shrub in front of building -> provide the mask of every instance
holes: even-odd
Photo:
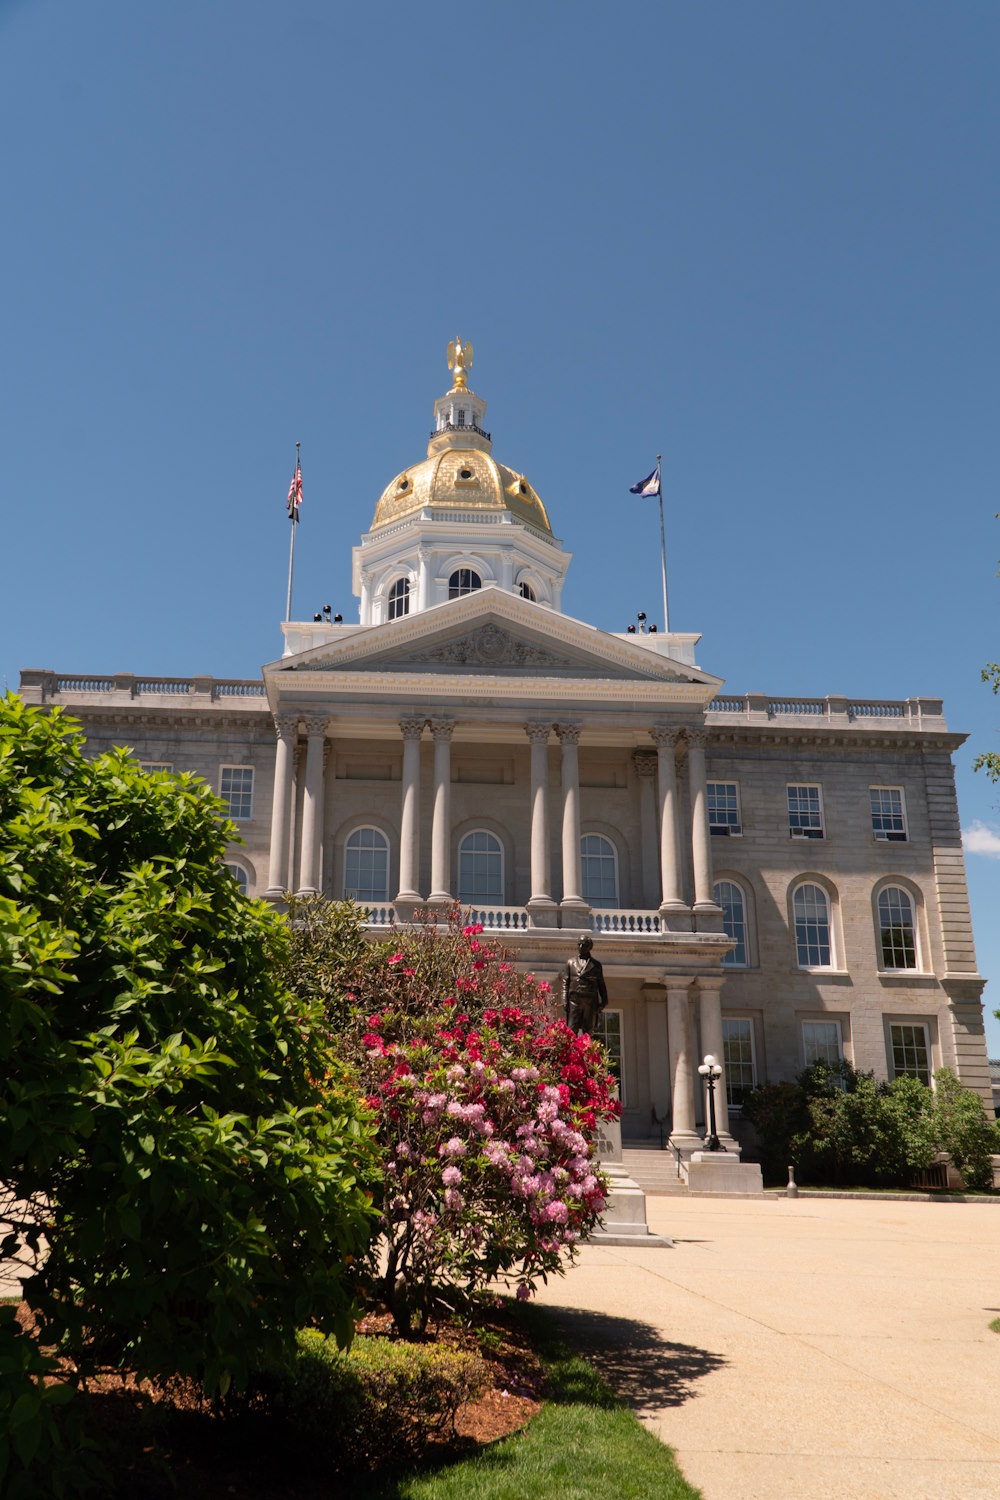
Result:
[[[774,1185],[785,1181],[788,1163],[794,1165],[799,1183],[820,1186],[905,1188],[943,1152],[947,1152],[970,1188],[988,1188],[991,1180],[990,1152],[1000,1150],[1000,1130],[988,1119],[978,1093],[963,1087],[948,1069],[938,1070],[934,1090],[912,1077],[902,1075],[890,1082],[875,1079],[872,1073],[856,1072],[845,1061],[835,1070],[819,1064],[804,1071],[795,1083],[784,1082],[754,1089],[746,1096],[742,1114],[755,1128],[764,1180]]]
[[[1,1418],[0,1489],[16,1494],[16,1469],[47,1468],[55,1452],[52,1407],[78,1378],[111,1367],[150,1377],[194,1376],[215,1396],[253,1368],[293,1358],[297,1328],[308,1318],[346,1342],[353,1331],[354,1259],[363,1255],[371,1234],[375,1152],[366,1118],[327,1046],[318,1008],[295,997],[278,976],[286,939],[283,924],[259,903],[243,899],[222,861],[231,829],[217,800],[193,779],[146,775],[124,751],[87,761],[78,729],[60,714],[29,710],[12,697],[0,702],[0,1180],[9,1196],[4,1215],[15,1229],[0,1245],[0,1256],[35,1258],[23,1292],[34,1314],[35,1336],[6,1315],[0,1324]]]
[[[386,943],[354,947],[350,911],[328,904],[325,920],[336,933],[345,929],[352,962],[336,972],[345,997],[333,997],[332,1023],[361,1090],[377,1119],[386,1177],[382,1211],[378,1290],[400,1328],[424,1327],[437,1299],[472,1297],[499,1274],[517,1282],[518,1296],[527,1297],[539,1279],[562,1269],[566,1256],[597,1222],[608,1190],[596,1159],[596,1122],[616,1117],[619,1109],[606,1054],[599,1043],[575,1035],[553,1012],[548,985],[518,971],[498,945],[483,942],[480,926],[425,927],[398,932]],[[292,907],[294,973],[310,982],[316,967],[305,953],[324,913],[312,902],[309,923],[297,924],[298,902]]]

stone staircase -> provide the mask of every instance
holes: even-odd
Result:
[[[676,1158],[671,1148],[661,1149],[658,1139],[645,1142],[633,1142],[623,1145],[622,1155],[623,1165],[628,1174],[647,1195],[657,1195],[686,1194],[688,1190],[686,1180],[678,1177]]]

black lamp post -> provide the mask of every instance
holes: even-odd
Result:
[[[698,1073],[706,1080],[708,1091],[709,1117],[709,1135],[704,1148],[712,1153],[725,1150],[720,1141],[717,1133],[714,1094],[715,1082],[722,1077],[722,1069],[713,1055],[708,1054],[698,1069]]]

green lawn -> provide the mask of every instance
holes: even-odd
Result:
[[[527,1309],[534,1344],[546,1367],[547,1387],[543,1408],[525,1430],[499,1442],[473,1458],[396,1480],[370,1494],[372,1500],[527,1500],[650,1500],[698,1500],[700,1492],[683,1480],[671,1450],[654,1438],[610,1391],[588,1363],[573,1353],[538,1309]]]

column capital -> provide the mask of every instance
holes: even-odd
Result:
[[[657,773],[657,757],[652,751],[636,750],[633,754],[633,762],[638,776],[651,779]]]
[[[274,720],[276,735],[279,740],[296,734],[300,714],[291,712],[285,712],[275,715]]]
[[[314,736],[325,736],[329,721],[326,715],[315,715],[313,716],[308,716],[304,719],[307,734],[310,738]]]
[[[524,725],[524,731],[532,745],[540,744],[547,747],[552,727],[550,724],[542,724],[529,722]]]
[[[445,718],[431,718],[429,724],[435,742],[450,741],[454,732],[455,724],[453,720]]]
[[[696,980],[698,996],[720,995],[725,979],[725,975],[698,975]]]
[[[398,723],[404,740],[420,740],[426,722],[424,718],[403,718]]]
[[[696,750],[703,750],[707,747],[709,737],[707,731],[703,728],[689,728],[686,732],[686,736],[689,749]]]
[[[555,731],[560,741],[564,745],[578,745],[582,727],[580,724],[556,724]]]
[[[675,747],[678,739],[678,729],[664,726],[657,726],[649,731],[654,744],[659,749],[666,749]]]

